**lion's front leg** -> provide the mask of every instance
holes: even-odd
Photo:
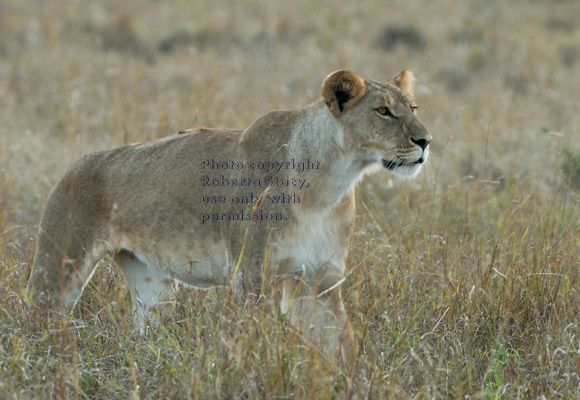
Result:
[[[311,341],[321,344],[327,353],[340,356],[344,358],[345,346],[349,345],[352,340],[352,331],[343,303],[341,293],[341,285],[345,279],[338,277],[334,279],[326,279],[322,282],[310,283],[300,278],[289,278],[284,281],[281,305],[281,310],[284,314],[288,311],[290,323]]]

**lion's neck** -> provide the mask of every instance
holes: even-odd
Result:
[[[306,179],[310,184],[310,188],[304,192],[303,197],[305,201],[300,203],[301,208],[320,209],[330,209],[336,206],[345,195],[353,190],[354,186],[362,176],[366,165],[345,149],[342,128],[338,121],[331,115],[323,101],[319,100],[301,111],[302,114],[293,130],[289,145],[289,156],[297,160],[319,161],[319,169],[306,170],[302,173],[294,172],[295,178]]]

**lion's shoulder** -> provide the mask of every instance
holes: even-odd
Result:
[[[287,143],[293,128],[296,124],[299,118],[300,110],[275,110],[267,113],[256,120],[243,132],[240,139],[240,143],[246,148],[259,145],[262,146],[268,143],[274,143],[282,142]]]

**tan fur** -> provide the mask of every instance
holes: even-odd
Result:
[[[355,213],[354,186],[366,172],[381,166],[406,176],[415,175],[428,156],[430,135],[417,118],[411,104],[413,74],[404,70],[392,84],[365,80],[348,71],[337,71],[326,78],[322,87],[322,99],[295,111],[273,111],[260,118],[245,130],[214,130],[204,128],[188,131],[153,142],[129,146],[85,156],[71,167],[51,192],[40,222],[34,264],[28,288],[39,315],[50,313],[67,315],[74,306],[95,270],[97,262],[108,254],[115,257],[131,290],[137,327],[143,329],[156,312],[167,314],[179,282],[201,288],[231,284],[241,302],[263,294],[264,284],[277,283],[282,290],[281,309],[290,314],[290,321],[309,337],[326,344],[326,349],[337,349],[350,331],[340,292]],[[317,167],[301,171],[291,167],[275,173],[248,168],[250,162],[293,162],[309,160]],[[256,186],[202,186],[205,177],[218,180],[244,179],[265,182]],[[208,159],[226,162],[244,162],[246,167],[241,169],[201,169]],[[268,177],[286,179],[290,182],[307,182],[309,187],[264,186]],[[299,202],[274,205],[268,196],[297,195]],[[227,202],[206,204],[200,196],[222,196]],[[283,220],[253,220],[264,213],[283,216]],[[233,205],[233,198],[254,201]],[[251,220],[234,220],[235,215],[247,215]],[[204,221],[205,215],[216,215],[217,221]],[[264,270],[274,281],[264,282]]]
[[[396,85],[409,95],[412,98],[414,98],[414,89],[415,77],[413,73],[407,69],[404,69],[394,80],[394,84]]]

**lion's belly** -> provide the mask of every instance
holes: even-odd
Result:
[[[114,237],[120,239],[114,247],[131,251],[150,268],[158,271],[187,285],[202,288],[217,286],[225,286],[230,285],[237,255],[232,257],[226,237],[212,236],[203,237],[182,232],[180,236],[167,237],[158,235],[154,238],[143,232],[118,232]],[[348,232],[343,232],[345,223],[334,215],[318,213],[311,213],[300,217],[296,223],[286,225],[275,242],[271,244],[271,257],[279,276],[297,276],[308,279],[316,279],[321,271],[326,275],[341,276],[344,272],[347,253]],[[245,264],[244,268],[256,268]]]
[[[160,265],[164,269],[169,271],[172,277],[185,284],[196,287],[203,288],[226,285],[229,283],[230,275],[228,253],[225,243],[214,243],[213,246],[207,248],[205,252],[194,253],[188,252],[168,254],[161,258]]]
[[[193,243],[184,241],[173,243],[166,241],[161,241],[144,243],[128,240],[123,240],[120,247],[132,252],[150,268],[165,272],[171,277],[189,286],[204,288],[227,285],[230,277],[230,268],[226,244],[222,241],[207,243]]]

